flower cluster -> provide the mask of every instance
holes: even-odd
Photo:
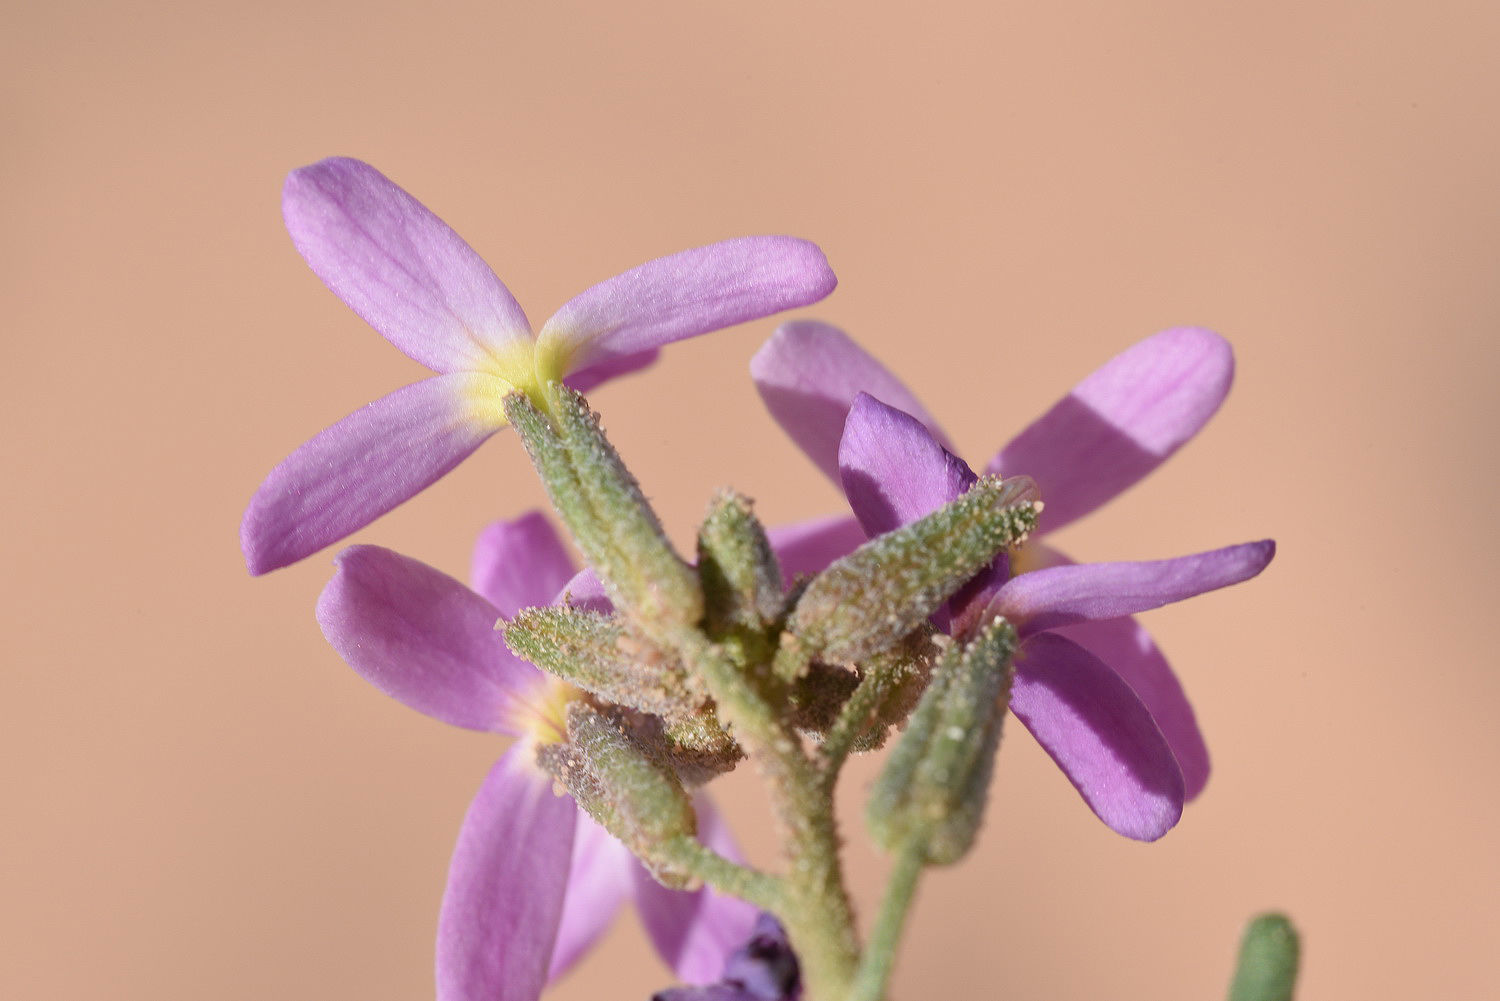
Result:
[[[1169,665],[1133,614],[1254,577],[1272,560],[1275,544],[1267,540],[1165,561],[1079,565],[1035,538],[1084,516],[1143,478],[1198,432],[1220,406],[1233,380],[1233,355],[1226,341],[1207,330],[1173,329],[1143,340],[1098,369],[990,459],[984,471],[1003,476],[1021,472],[1035,480],[1046,505],[1033,538],[1004,557],[964,598],[967,616],[1002,614],[1018,626],[1024,640],[1009,704],[1102,820],[1121,834],[1150,841],[1176,824],[1185,800],[1199,795],[1209,775],[1209,759],[1191,707]],[[898,379],[841,331],[824,323],[795,322],[781,327],[752,361],[752,372],[769,411],[812,461],[845,489],[855,518],[823,527],[833,538],[846,538],[854,519],[872,537],[913,520],[962,495],[977,475],[947,448],[948,439],[930,413]]]
[[[590,566],[579,570],[551,523],[537,511],[489,526],[475,548],[470,588],[425,564],[374,545],[344,549],[317,608],[327,640],[362,677],[408,706],[446,723],[514,738],[476,794],[459,834],[439,919],[436,984],[443,1001],[532,1001],[590,947],[628,898],[681,987],[658,993],[660,1001],[796,1001],[806,988],[820,998],[879,996],[895,942],[881,938],[861,954],[838,861],[831,792],[844,758],[902,733],[872,800],[872,830],[899,862],[879,936],[894,934],[920,868],[957,860],[974,840],[1006,706],[1035,736],[1098,816],[1119,834],[1150,841],[1169,831],[1209,775],[1207,751],[1182,686],[1133,615],[1256,576],[1275,553],[1268,540],[1154,562],[1078,564],[1035,538],[1088,513],[1148,473],[1203,427],[1229,390],[1233,358],[1225,341],[1203,330],[1174,329],[1143,341],[1106,364],[992,458],[981,476],[953,454],[937,422],[896,378],[836,328],[803,320],[782,326],[751,363],[771,415],[847,496],[852,514],[764,531],[744,499],[725,493],[709,508],[693,562],[679,558],[579,392],[650,363],[663,344],[821,300],[836,281],[816,246],[790,237],[744,237],[661,258],[584,291],[533,333],[518,304],[474,251],[416,200],[365,163],[335,158],[292,172],[282,206],[294,244],[321,279],[390,342],[438,374],[380,399],[315,436],[271,472],[246,511],[240,538],[252,574],[283,567],[347,536],[430,485],[506,424],[513,424]],[[702,785],[750,755],[769,777],[792,875],[776,876],[748,867]]]

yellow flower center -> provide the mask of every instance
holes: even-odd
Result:
[[[527,705],[524,718],[519,721],[522,737],[529,740],[537,746],[559,743],[565,740],[567,733],[566,716],[568,704],[582,697],[583,693],[573,686],[557,678],[549,676],[542,685],[534,701]]]

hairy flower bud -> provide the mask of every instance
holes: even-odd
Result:
[[[804,651],[830,661],[856,661],[889,647],[923,622],[1007,546],[1021,543],[1035,526],[1041,507],[1033,482],[1025,477],[1000,478],[981,477],[963,496],[925,517],[867,542],[817,575],[800,597],[787,628]]]
[[[698,535],[698,570],[705,598],[705,619],[710,632],[717,634],[736,627],[758,630],[777,617],[784,602],[782,574],[763,528],[753,513],[750,500],[727,489],[719,493],[712,502]]]
[[[965,644],[951,646],[934,669],[932,678],[874,788],[867,807],[869,826],[878,844],[894,854],[914,844],[920,847],[928,863],[949,864],[961,858],[972,844],[982,817],[1008,697],[1017,634],[1011,625],[998,617]]]
[[[626,725],[582,701],[569,706],[567,718],[568,741],[542,748],[538,758],[543,766],[595,820],[650,866],[658,879],[669,885],[683,886],[689,881],[686,875],[672,870],[661,858],[662,846],[675,838],[696,836],[696,817],[690,798],[670,767],[654,758],[631,735]]]
[[[566,521],[615,606],[651,631],[694,624],[703,617],[703,600],[695,572],[673,550],[643,493],[605,436],[597,418],[581,395],[559,384],[551,382],[540,390],[549,410],[545,416],[525,394],[513,393],[505,398],[505,413],[519,434],[559,514]]]
[[[615,704],[666,717],[681,717],[701,707],[705,697],[692,691],[682,666],[650,643],[631,636],[616,617],[581,609],[554,606],[524,609],[503,626],[506,644],[518,655],[551,674]]]

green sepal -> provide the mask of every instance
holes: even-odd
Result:
[[[780,614],[784,602],[782,574],[763,527],[753,513],[751,501],[732,491],[724,490],[714,498],[697,536],[698,572],[705,600],[705,624],[711,636],[719,636],[732,629],[762,630]]]
[[[608,441],[597,418],[581,395],[558,383],[550,383],[538,390],[549,411],[544,416],[523,393],[507,395],[504,409],[528,450],[558,513],[568,525],[615,606],[650,632],[663,632],[697,623],[703,615],[703,600],[695,571],[674,552],[655,514],[635,480]]]
[[[692,691],[682,665],[648,641],[632,635],[616,617],[582,609],[554,606],[524,609],[503,626],[506,643],[512,651],[542,669],[609,702],[665,717],[685,716],[699,709],[706,698]]]
[[[777,666],[810,656],[829,661],[855,662],[891,646],[923,622],[1007,547],[1022,542],[1034,528],[1041,509],[1033,483],[1026,477],[999,478],[981,477],[963,496],[922,519],[867,542],[817,575],[800,597],[787,625],[795,644],[784,641]]]
[[[1247,927],[1241,942],[1236,972],[1228,994],[1229,1001],[1292,1001],[1300,960],[1299,936],[1287,917],[1276,912],[1257,916]]]
[[[880,846],[894,855],[916,845],[930,864],[951,864],[969,851],[981,822],[1007,704],[1017,637],[1014,627],[998,617],[965,644],[954,644],[942,655],[922,696],[873,789],[866,813],[872,835]]]
[[[636,854],[663,884],[682,888],[692,882],[688,874],[675,870],[662,856],[662,846],[673,838],[696,836],[696,817],[691,800],[670,766],[654,757],[631,733],[629,722],[619,715],[607,715],[584,701],[574,701],[567,709],[567,742],[544,746],[537,755],[540,763],[596,821]]]

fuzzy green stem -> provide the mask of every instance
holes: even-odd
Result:
[[[896,857],[883,900],[847,1001],[880,1001],[884,997],[904,922],[914,897],[917,881],[926,863],[925,851],[920,839],[912,839]]]
[[[774,913],[784,908],[786,895],[783,881],[777,877],[731,861],[709,848],[696,838],[683,837],[663,846],[663,852],[674,863],[720,891],[747,901],[755,906]]]
[[[797,733],[781,719],[747,676],[721,651],[694,630],[683,629],[674,638],[680,654],[706,682],[720,713],[763,771],[782,832],[783,847],[790,866],[780,907],[770,909],[780,918],[798,952],[808,997],[833,1000],[845,997],[852,982],[859,955],[852,908],[844,885],[838,850],[839,842],[831,795],[819,768],[804,754]]]

